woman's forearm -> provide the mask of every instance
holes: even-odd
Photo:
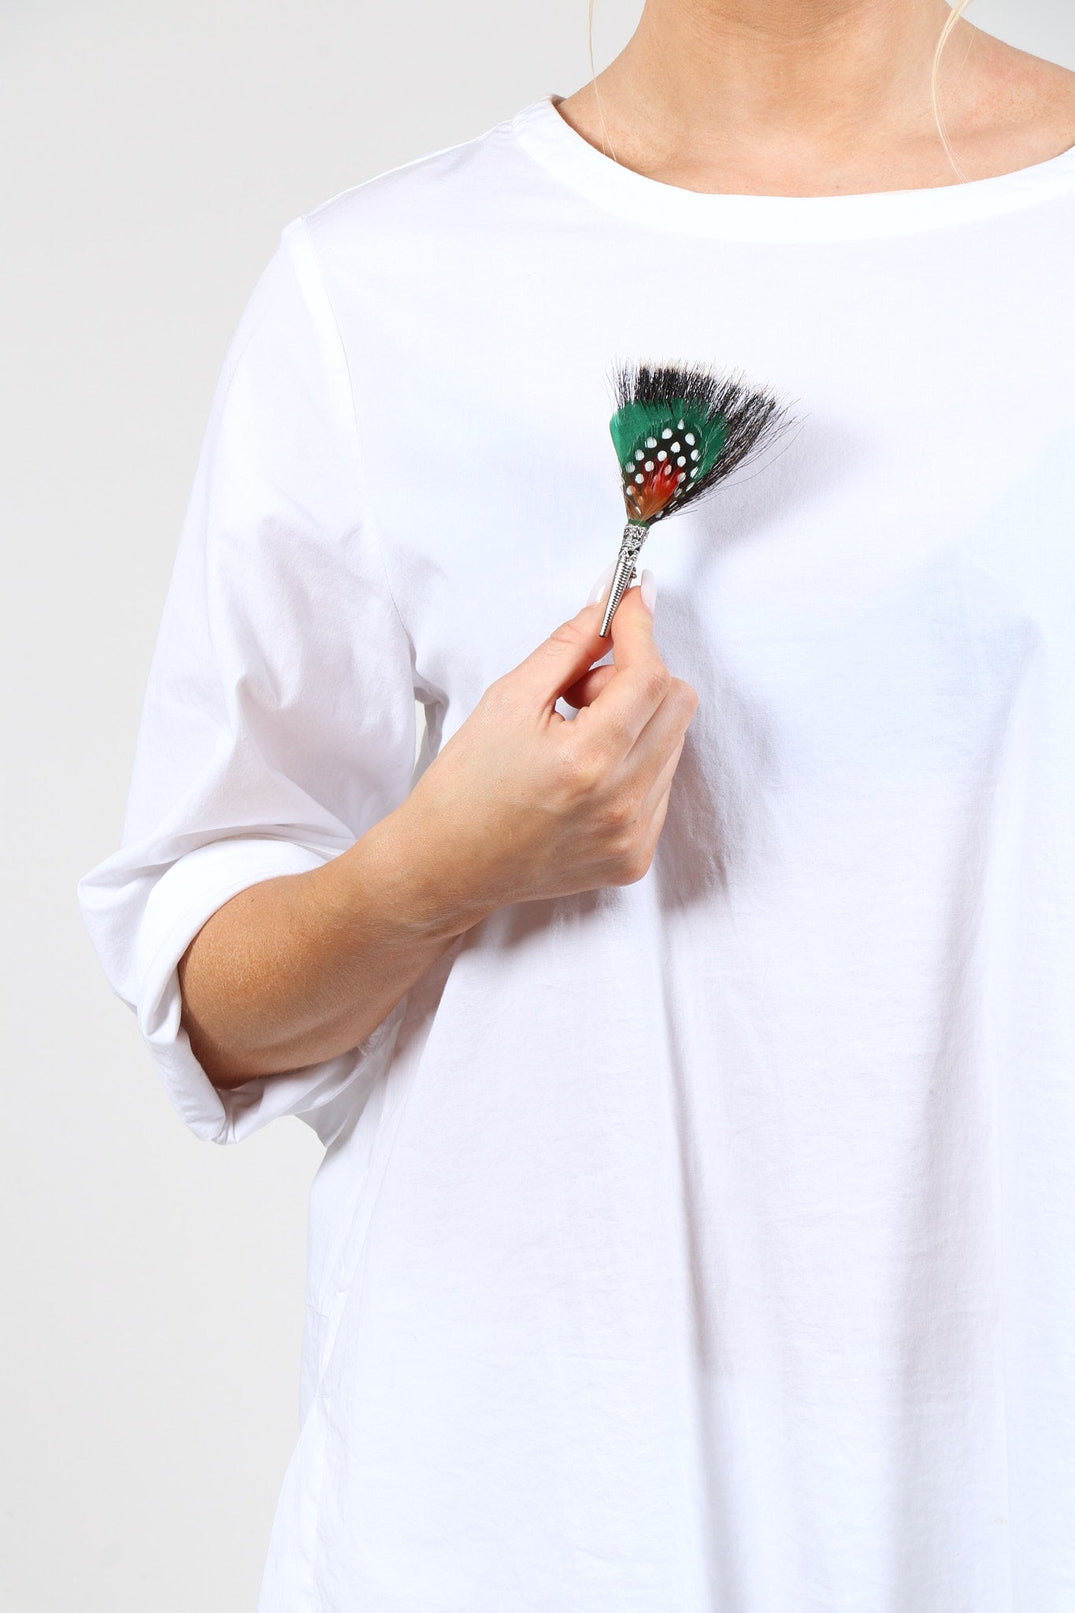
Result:
[[[460,934],[483,915],[479,909],[462,916],[437,897],[428,852],[416,831],[412,813],[400,811],[381,821],[346,852],[310,872],[269,878],[238,893],[212,914],[190,944],[179,964],[183,1024],[195,1055],[216,1087],[227,1090],[253,1077],[282,1073],[333,1057],[361,1044]]]
[[[252,1077],[283,1073],[337,1056],[362,1043],[459,935],[502,905],[638,881],[648,870],[663,823],[673,777],[698,697],[689,685],[671,676],[653,640],[651,598],[633,586],[627,590],[613,617],[614,664],[593,668],[594,655],[603,650],[600,596],[558,628],[514,669],[497,679],[421,774],[407,798],[346,852],[311,872],[267,879],[237,894],[210,916],[179,963],[184,1023],[195,1055],[217,1087],[233,1087]],[[559,696],[573,696],[579,716],[570,722],[553,709]]]

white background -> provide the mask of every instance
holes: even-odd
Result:
[[[0,979],[4,1000],[4,1328],[0,1606],[4,1613],[253,1613],[273,1509],[297,1428],[307,1189],[322,1149],[301,1121],[280,1121],[235,1149],[197,1142],[169,1107],[128,1009],[111,994],[77,914],[76,880],[117,846],[145,678],[214,383],[237,318],[285,223],[339,191],[422,153],[472,137],[544,93],[572,94],[589,76],[586,0],[409,0],[396,6],[351,0],[1,0],[0,190],[3,629],[6,753],[2,795],[6,936]],[[1075,10],[1068,0],[974,0],[967,20],[1031,52],[1075,68]],[[620,50],[636,23],[641,0],[597,0],[594,47],[598,70]]]

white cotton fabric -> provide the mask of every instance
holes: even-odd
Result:
[[[173,1104],[198,1137],[233,1144],[284,1113],[308,1121],[327,1148],[312,1189],[300,1431],[276,1511],[257,1613],[1072,1613],[1075,1603],[1075,475],[1075,149],[1012,174],[929,190],[808,198],[697,194],[631,173],[582,140],[545,96],[483,134],[362,183],[289,223],[244,312],[217,388],[149,679],[121,847],[80,881],[81,910],[114,991],[133,1008]],[[217,1093],[180,1029],[176,963],[208,915],[242,887],[332,859],[407,797],[415,764],[415,696],[430,719],[419,768],[467,718],[484,690],[576,611],[617,548],[625,515],[609,425],[614,360],[703,361],[774,389],[800,421],[778,449],[651,533],[641,559],[659,578],[655,636],[667,664],[699,692],[653,866],[636,884],[504,907],[459,938],[361,1047],[322,1064]]]

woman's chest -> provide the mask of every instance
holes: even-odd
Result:
[[[469,278],[449,262],[442,277],[416,276],[407,293],[419,346],[404,353],[401,323],[366,319],[361,334],[379,384],[356,398],[359,434],[366,451],[368,515],[376,523],[394,596],[414,645],[416,678],[448,738],[488,687],[583,605],[594,578],[615,556],[625,517],[617,456],[609,432],[612,366],[628,358],[666,358],[707,364],[771,389],[795,416],[791,431],[701,502],[652,528],[639,558],[659,579],[656,640],[672,671],[725,711],[740,710],[747,733],[764,728],[778,750],[847,763],[873,746],[878,766],[955,756],[978,747],[1036,641],[1061,649],[1073,604],[1071,556],[1075,531],[1075,327],[1067,316],[1057,244],[1044,237],[1037,255],[1000,230],[852,244],[839,256],[798,244],[690,243],[691,258],[645,262],[573,264],[553,241],[540,262],[502,252],[496,275],[478,265]]]

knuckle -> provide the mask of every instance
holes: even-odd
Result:
[[[546,643],[564,645],[573,649],[579,645],[584,635],[579,625],[571,619],[558,625],[548,636]]]
[[[655,663],[640,671],[640,686],[642,695],[647,701],[660,702],[669,694],[673,680],[667,668],[660,663]]]
[[[641,848],[636,844],[620,860],[620,883],[628,884],[637,882],[648,872],[652,859],[652,854],[647,848]]]
[[[572,798],[583,798],[591,796],[597,791],[604,774],[603,762],[599,753],[591,746],[580,748],[568,743],[559,752],[559,782]]]
[[[629,791],[619,793],[615,801],[609,803],[603,816],[603,827],[615,856],[630,859],[644,843],[647,830],[647,821],[644,814],[642,797]]]
[[[509,677],[505,674],[492,681],[483,692],[479,703],[485,706],[487,710],[499,713],[509,711],[513,705],[514,689]]]
[[[699,698],[695,689],[687,682],[683,680],[674,680],[675,693],[684,711],[689,715],[693,715],[699,705]]]
[[[617,856],[629,851],[636,842],[636,809],[634,801],[624,796],[619,796],[605,804],[600,814],[598,827],[605,836],[612,841],[614,852]]]

